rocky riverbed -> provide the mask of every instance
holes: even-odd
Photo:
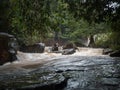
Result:
[[[18,61],[11,63],[7,63],[2,66],[0,66],[0,89],[3,90],[35,90],[84,90],[120,90],[120,58],[114,58],[104,55],[102,55],[102,49],[82,48],[80,48],[77,52],[71,55],[61,55],[59,52],[58,54],[54,53],[47,53],[39,54],[35,53],[35,54],[26,53],[18,52],[18,55],[19,61]]]

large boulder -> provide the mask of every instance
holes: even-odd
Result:
[[[45,48],[45,44],[43,43],[38,43],[31,45],[26,45],[28,46],[24,45],[20,47],[20,51],[28,53],[43,53]]]
[[[16,55],[17,53],[18,46],[16,38],[12,35],[5,33],[0,33],[0,65],[4,64],[6,62],[11,62],[17,59]]]

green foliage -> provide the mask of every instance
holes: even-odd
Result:
[[[79,39],[84,38],[86,38],[90,35],[95,35],[100,33],[104,33],[107,32],[108,28],[107,24],[105,23],[98,23],[100,24],[96,23],[93,23],[89,24],[88,22],[83,19],[82,19],[78,21],[74,19],[75,20],[70,19],[72,20],[68,22],[68,27],[66,28],[66,32],[62,35],[65,36],[72,40],[76,40],[79,41]]]
[[[21,38],[23,40],[27,41],[27,42],[31,40],[30,38],[29,40],[30,36],[33,40],[34,35],[39,34],[38,39],[39,41],[39,37],[43,40],[46,36],[47,31],[48,33],[47,21],[48,21],[47,17],[48,19],[47,7],[44,6],[47,6],[45,1],[33,0],[10,0],[11,13],[10,18],[12,30],[12,33],[16,35],[16,36]]]
[[[112,33],[110,32],[105,33],[97,34],[96,37],[95,43],[97,47],[110,48],[111,44],[111,42],[110,37]]]
[[[111,29],[110,33],[111,31],[112,33],[110,38],[108,34],[110,44],[112,44],[108,46],[111,46],[117,49],[120,47],[119,39],[116,38],[119,38],[120,32],[119,25],[120,27],[120,0],[64,0],[68,3],[69,7],[69,10],[72,14],[73,12],[74,18],[79,19],[83,18],[88,21],[88,22],[90,25],[89,29],[92,34],[101,33],[103,32],[104,34],[104,23],[102,25],[101,22],[108,22],[107,24],[105,23],[108,27],[108,30],[106,26],[107,33],[108,32],[109,32],[109,28],[111,28]],[[111,23],[110,25],[109,27],[109,23]],[[88,29],[87,32],[89,32]],[[78,31],[75,32],[78,33]]]
[[[69,40],[75,41],[78,40],[83,37],[87,37],[90,35],[95,35],[97,34],[101,39],[98,40],[97,44],[103,45],[102,44],[102,42],[105,43],[109,41],[110,43],[109,47],[110,46],[114,47],[114,46],[119,48],[119,42],[118,38],[120,34],[119,25],[120,27],[120,0],[0,0],[0,30],[5,29],[6,32],[14,34],[17,38],[24,42],[28,44],[34,44],[32,43],[43,41],[49,37],[54,37],[55,41],[56,40],[60,37],[65,38]],[[111,33],[110,35],[107,33]]]
[[[120,50],[120,40],[119,39],[120,35],[120,31],[118,32],[112,32],[111,36],[110,37],[111,41],[110,39],[111,43],[111,48],[114,49]]]
[[[58,34],[59,34],[61,30],[61,26],[64,26],[67,22],[67,20],[68,16],[67,16],[69,12],[68,11],[67,9],[68,5],[69,4],[65,3],[61,0],[55,1],[57,0],[51,0],[50,5],[50,9],[49,22],[49,26],[51,31],[54,35],[54,39],[57,41],[59,37]]]

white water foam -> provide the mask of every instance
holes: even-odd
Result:
[[[73,54],[69,55],[63,55],[60,53],[51,53],[47,52],[41,53],[28,53],[18,52],[17,56],[18,60],[12,63],[7,63],[2,66],[13,65],[19,65],[17,66],[22,65],[27,65],[31,64],[29,65],[40,63],[42,63],[46,61],[51,61],[57,59],[65,58],[66,56],[66,58],[70,56],[102,56],[103,49],[97,48],[79,48],[79,50],[75,50],[77,51]]]

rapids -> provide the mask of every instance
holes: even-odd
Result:
[[[14,89],[33,90],[33,89],[42,90],[52,90],[120,90],[120,58],[113,58],[106,55],[102,55],[103,51],[103,49],[99,48],[80,48],[74,54],[70,55],[63,55],[60,53],[52,53],[46,52],[41,54],[39,53],[26,53],[18,52],[18,61],[16,61],[12,63],[7,63],[2,66],[0,66],[0,88],[11,90]],[[64,86],[63,84],[64,81]]]

